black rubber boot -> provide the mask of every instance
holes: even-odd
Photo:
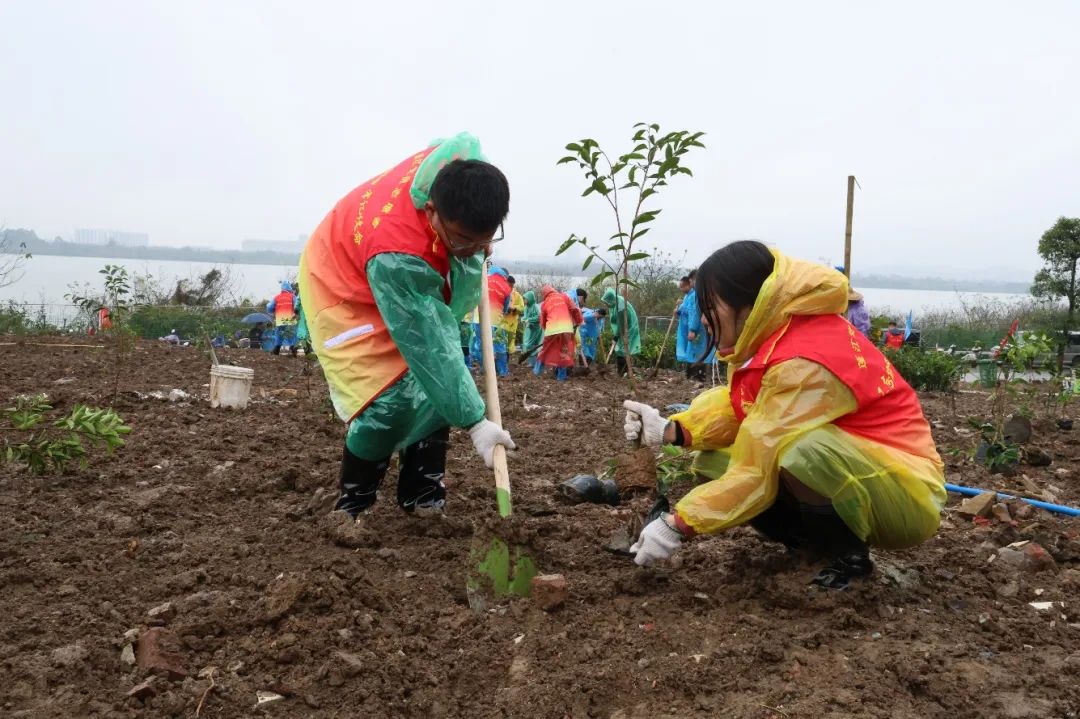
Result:
[[[616,366],[618,375],[621,376],[626,375],[628,371],[628,367],[627,362],[625,357],[621,356],[616,356]]]
[[[279,346],[275,346],[271,354],[278,355],[280,354],[281,347],[279,344]]]
[[[362,512],[368,509],[375,503],[378,490],[389,466],[389,458],[378,461],[364,460],[351,453],[346,445],[343,451],[340,479],[340,495],[334,510],[343,510],[355,519]]]
[[[767,539],[781,543],[790,550],[796,550],[805,547],[807,540],[799,510],[779,498],[765,511],[750,520],[749,524]]]
[[[418,509],[441,511],[445,503],[446,490],[443,481],[445,470],[449,436],[449,427],[436,431],[424,439],[406,448],[401,455],[401,467],[397,493],[399,506],[408,513]]]
[[[811,580],[811,584],[827,589],[845,590],[852,579],[868,576],[874,571],[874,565],[870,558],[868,546],[853,533],[832,505],[817,505],[799,504],[799,513],[810,544],[819,548],[829,559],[829,563]]]

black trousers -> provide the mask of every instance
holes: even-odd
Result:
[[[440,508],[445,501],[446,492],[443,480],[445,474],[446,456],[450,431],[448,427],[437,431],[401,451],[399,456],[400,468],[397,490],[397,504],[408,513],[419,507],[426,508]],[[389,457],[376,461],[365,460],[356,456],[345,446],[341,465],[340,486],[341,493],[335,508],[347,512],[354,517],[371,507],[376,501],[377,493],[389,467]]]

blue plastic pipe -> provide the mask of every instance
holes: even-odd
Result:
[[[996,497],[1003,499],[1019,499],[1036,507],[1049,511],[1064,514],[1070,516],[1080,516],[1080,509],[1075,508],[1022,497],[1017,497],[1003,493],[997,492]],[[945,483],[945,490],[968,496],[976,496],[990,490],[975,489],[949,483]]]

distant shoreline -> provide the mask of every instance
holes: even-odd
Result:
[[[298,266],[300,254],[267,251],[253,252],[241,250],[216,250],[207,248],[175,247],[128,247],[117,245],[88,245],[72,243],[58,239],[50,241],[39,238],[32,232],[23,230],[7,230],[8,252],[15,250],[21,242],[25,245],[25,250],[33,255],[77,257],[93,257],[150,261],[177,261],[278,266]],[[938,278],[870,274],[866,275],[855,274],[852,284],[857,289],[929,290],[950,292],[1015,294],[1024,295],[1030,293],[1030,282],[1013,282],[971,279],[957,280]],[[547,275],[559,277],[574,277],[582,275],[578,265],[551,262],[502,260],[515,273],[523,275]]]

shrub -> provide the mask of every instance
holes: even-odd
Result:
[[[651,368],[656,365],[657,358],[664,340],[665,333],[655,330],[647,330],[641,333],[641,353],[638,359],[639,366],[642,370]],[[676,333],[674,329],[670,334],[667,345],[663,352],[660,367],[669,369],[676,367]]]
[[[916,390],[940,391],[950,391],[963,372],[960,360],[945,353],[925,350],[917,347],[906,346],[898,350],[887,350],[886,355],[900,375]]]

